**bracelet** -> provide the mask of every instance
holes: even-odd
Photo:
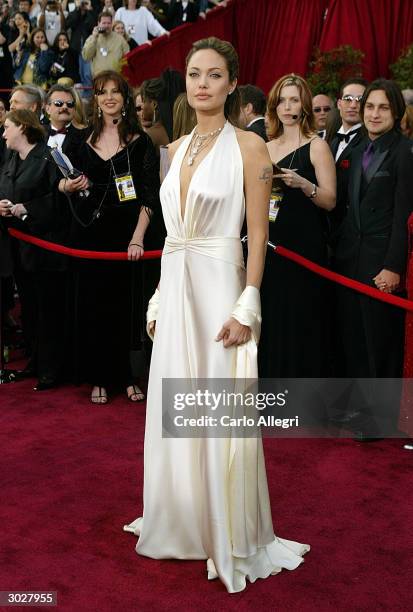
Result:
[[[313,184],[313,189],[311,193],[308,197],[311,199],[315,198],[317,194],[317,188],[316,184]]]
[[[144,249],[143,245],[136,243],[129,243],[128,247],[129,245],[129,247],[132,246],[137,246],[143,249]]]

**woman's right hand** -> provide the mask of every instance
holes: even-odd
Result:
[[[67,178],[62,180],[59,185],[62,185],[62,181],[63,181],[62,191],[70,193],[73,193],[77,191],[82,191],[88,189],[89,181],[85,175],[81,175],[74,179]]]

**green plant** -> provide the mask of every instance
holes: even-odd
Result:
[[[390,69],[394,79],[397,82],[401,89],[408,89],[413,88],[413,43],[403,50],[396,62],[390,66]]]
[[[307,76],[307,81],[314,96],[323,93],[328,95],[334,99],[336,97],[343,82],[352,77],[361,77],[363,72],[362,65],[364,54],[361,50],[355,49],[350,45],[343,45],[325,52],[321,52],[320,48],[315,48],[309,66],[309,72]]]

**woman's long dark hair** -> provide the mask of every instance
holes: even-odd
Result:
[[[99,139],[103,129],[104,124],[103,117],[99,116],[98,109],[97,96],[102,90],[108,81],[113,81],[119,89],[123,99],[123,112],[122,117],[118,124],[118,130],[120,141],[123,145],[127,145],[135,134],[142,134],[142,129],[136,112],[133,94],[127,81],[118,73],[111,70],[101,72],[93,79],[93,101],[91,125],[92,129],[91,144],[94,145]]]
[[[175,101],[179,94],[185,92],[185,82],[180,72],[168,67],[162,74],[160,78],[148,79],[141,84],[140,91],[143,100],[147,99],[156,102],[155,116],[155,120],[160,122],[165,129],[171,142],[173,138],[173,108]]]
[[[52,48],[55,53],[58,54],[62,53],[60,49],[59,48],[59,39],[61,36],[65,36],[70,48],[70,40],[68,35],[66,31],[62,30],[56,36],[53,42],[53,44]]]
[[[225,60],[229,75],[229,81],[232,82],[239,77],[239,61],[237,52],[231,43],[222,40],[215,37],[209,37],[195,42],[187,56],[186,61],[186,68],[192,56],[198,51],[208,49],[214,50],[217,53]],[[236,86],[231,95],[228,95],[224,107],[224,115],[232,125],[239,127],[239,117],[241,109],[241,97],[238,87]]]

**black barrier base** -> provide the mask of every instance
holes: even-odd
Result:
[[[18,380],[18,376],[17,371],[13,370],[1,369],[0,372],[0,384],[4,384],[8,383],[15,382]]]

